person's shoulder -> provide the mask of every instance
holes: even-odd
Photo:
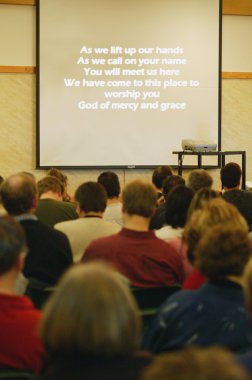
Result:
[[[108,236],[100,237],[91,241],[87,248],[86,248],[84,256],[87,258],[89,254],[93,255],[94,254],[99,254],[101,251],[104,255],[105,253],[105,251],[110,250],[111,246],[112,248],[118,240],[119,233],[115,233]]]
[[[179,255],[175,248],[170,242],[169,240],[164,240],[154,234],[155,240],[155,244],[160,247],[163,251],[174,253],[174,254],[179,256]],[[164,229],[163,231],[165,231]]]
[[[33,320],[35,322],[39,322],[42,316],[42,311],[36,308],[33,304],[31,300],[27,296],[23,295],[24,296],[18,296],[20,299],[19,303],[23,305],[23,307],[24,311],[27,316],[27,320],[29,318]]]
[[[158,314],[158,315],[163,317],[164,319],[169,318],[173,316],[177,316],[183,314],[187,309],[192,307],[192,309],[194,304],[195,306],[195,301],[197,304],[196,298],[194,294],[194,291],[189,291],[179,290],[167,298],[165,302],[163,303],[159,309]]]
[[[0,303],[2,312],[13,311],[17,310],[20,316],[20,317],[24,315],[31,318],[35,320],[39,320],[40,319],[42,314],[41,310],[36,309],[32,302],[28,297],[24,295],[8,294],[0,293]]]
[[[226,199],[231,199],[242,198],[247,197],[247,193],[249,197],[252,196],[252,191],[250,194],[250,192],[239,189],[233,189],[231,190],[225,191],[222,195],[223,198]]]
[[[43,233],[49,237],[53,237],[54,239],[61,240],[68,240],[66,235],[61,231],[57,230],[54,228],[44,223],[39,220],[37,220],[36,223],[36,229],[42,233]]]
[[[61,201],[62,207],[63,207],[70,210],[70,211],[74,213],[78,216],[76,209],[76,205],[75,204],[71,202]]]
[[[118,233],[117,233],[106,236],[100,237],[96,239],[95,239],[90,243],[89,247],[94,247],[110,245],[111,244],[118,239]]]
[[[242,193],[246,195],[243,196],[246,197],[246,198],[251,200],[252,198],[252,191],[242,191]]]
[[[63,230],[61,231],[68,230],[70,228],[74,228],[78,225],[84,224],[83,223],[83,218],[78,218],[78,219],[62,221],[55,224],[54,227],[57,230]]]
[[[164,303],[160,309],[161,314],[169,314],[176,311],[181,310],[185,310],[188,308],[193,309],[197,308],[198,305],[202,303],[202,297],[200,289],[198,290],[179,290],[177,291],[168,298]]]

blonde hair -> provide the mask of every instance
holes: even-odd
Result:
[[[45,306],[40,328],[40,333],[42,341],[49,354],[86,355],[107,357],[120,356],[131,354],[138,346],[140,340],[141,322],[135,301],[128,288],[122,281],[119,275],[109,266],[102,263],[91,263],[86,265],[80,264],[71,268],[63,277],[56,292]]]
[[[216,198],[209,201],[207,205],[201,210],[194,211],[186,225],[184,230],[183,237],[184,242],[187,244],[188,248],[189,258],[193,260],[192,254],[194,251],[196,246],[201,238],[208,230],[208,229],[217,225],[225,225],[230,224],[234,227],[239,227],[244,228],[248,233],[248,226],[246,221],[242,215],[239,212],[236,207],[221,198]]]
[[[142,380],[165,380],[169,379],[176,380],[237,380],[248,380],[250,378],[243,368],[235,361],[231,353],[222,348],[215,347],[205,348],[188,347],[177,352],[159,355],[154,360],[151,365],[144,370]]]
[[[211,199],[216,199],[214,198],[220,197],[220,193],[218,191],[211,189],[207,188],[203,188],[201,189],[195,193],[189,207],[187,215],[187,219],[188,221],[195,210],[203,209],[208,203]]]

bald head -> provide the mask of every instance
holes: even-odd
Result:
[[[37,187],[35,182],[33,178],[26,174],[22,173],[18,173],[9,177],[2,183],[1,188],[1,196],[4,207],[10,215],[19,215],[31,212],[32,209],[36,207],[37,193]]]

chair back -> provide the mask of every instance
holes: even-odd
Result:
[[[178,283],[168,287],[140,288],[131,287],[131,289],[140,310],[140,313],[143,319],[145,329],[149,324],[151,320],[163,302],[169,297],[177,291],[181,289],[181,287]]]
[[[35,380],[36,376],[34,373],[23,370],[17,369],[0,369],[0,379],[5,380],[9,380],[7,379],[14,380]]]
[[[55,291],[56,287],[50,286],[47,284],[35,278],[28,278],[28,284],[25,295],[29,297],[33,303],[36,308],[41,309],[42,309],[45,303],[50,296]]]

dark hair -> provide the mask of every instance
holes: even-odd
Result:
[[[22,251],[24,252],[27,250],[24,231],[23,230],[19,223],[15,221],[15,219],[9,216],[0,217],[0,275],[6,273],[14,266],[17,261],[19,255]]]
[[[222,184],[222,186],[228,188],[232,188],[237,186],[240,184],[241,174],[241,170],[240,166],[237,163],[231,162],[227,164],[221,169],[220,176]]]
[[[38,188],[39,197],[43,194],[49,191],[51,191],[55,193],[60,193],[62,196],[64,192],[64,187],[63,183],[56,177],[52,176],[50,176],[49,175],[39,180],[37,184]]]
[[[111,198],[118,197],[120,193],[120,186],[119,179],[116,173],[115,173],[111,171],[107,171],[102,173],[101,173],[98,178],[97,182],[104,186],[105,189],[107,193],[108,198],[110,199]]]
[[[195,192],[196,192],[202,188],[211,188],[211,187],[213,183],[213,179],[209,173],[204,169],[196,169],[192,171],[191,171],[188,177],[187,186],[193,190]]]
[[[194,194],[193,191],[184,185],[179,185],[172,188],[168,194],[166,200],[165,206],[166,214],[166,223],[174,228],[184,227],[187,217],[187,212]]]
[[[185,185],[185,180],[182,176],[178,175],[169,175],[163,182],[163,186],[162,184],[163,190],[163,194],[165,198],[166,198],[170,190],[174,187],[180,185]]]
[[[85,212],[104,212],[106,207],[107,199],[106,191],[102,185],[96,182],[90,182],[92,181],[84,183],[83,184],[79,186],[75,193],[75,198],[78,203],[79,203],[80,209],[84,211]]]
[[[26,213],[33,207],[34,203],[34,199],[37,195],[37,187],[35,181],[29,176],[25,174],[20,173],[11,176],[2,183],[0,193],[1,191],[1,197],[4,207],[10,215],[20,215]]]
[[[171,169],[170,166],[158,166],[154,171],[152,175],[152,182],[156,187],[158,189],[162,189],[162,186],[164,179],[173,174]]]
[[[248,235],[246,228],[238,227],[234,227],[231,225],[220,225],[211,228],[201,239],[195,249],[195,266],[199,269],[201,273],[211,281],[220,281],[231,275],[241,276],[247,263],[251,256],[252,250],[252,243]]]

